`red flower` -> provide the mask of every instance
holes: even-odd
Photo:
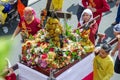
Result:
[[[41,42],[37,42],[37,46],[40,46],[41,44]]]
[[[65,41],[63,42],[68,43],[68,40],[66,39],[63,40]]]
[[[47,54],[45,53],[41,55],[42,60],[43,59],[46,59],[47,58]]]
[[[54,49],[55,48],[50,48],[50,52],[51,50],[53,53]]]
[[[26,61],[26,57],[24,55],[22,58],[23,61]]]
[[[30,48],[31,47],[31,43],[29,42],[27,42],[27,48]]]

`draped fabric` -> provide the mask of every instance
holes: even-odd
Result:
[[[23,11],[25,7],[23,3],[22,4],[21,0],[18,0],[17,7],[18,12],[21,18],[22,16],[23,18]]]
[[[57,77],[56,76],[56,80],[82,80],[86,79],[87,80],[91,80],[89,76],[89,79],[87,78],[89,74],[90,75],[93,71],[93,63],[94,53],[92,53],[86,57],[82,60],[77,63],[76,64],[65,71]],[[20,73],[19,71],[19,74],[20,80],[47,80],[48,78],[49,77],[39,72],[27,67],[27,66],[24,65],[20,63],[18,63]]]

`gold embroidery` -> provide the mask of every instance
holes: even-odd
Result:
[[[26,30],[26,27],[25,22],[22,22],[22,26],[23,30]]]
[[[89,6],[93,7],[97,6],[96,5],[93,0],[89,0]]]
[[[22,33],[23,33],[27,35],[28,38],[29,34],[29,32],[28,34],[29,30],[28,31],[24,21],[20,24],[22,24]]]

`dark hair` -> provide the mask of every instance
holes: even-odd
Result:
[[[105,50],[105,52],[109,53],[110,52],[112,48],[110,47],[112,46],[106,43],[104,43],[101,48]]]

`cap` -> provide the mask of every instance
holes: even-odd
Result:
[[[105,52],[109,52],[112,48],[110,47],[112,46],[106,43],[104,43],[101,48],[105,50]]]

